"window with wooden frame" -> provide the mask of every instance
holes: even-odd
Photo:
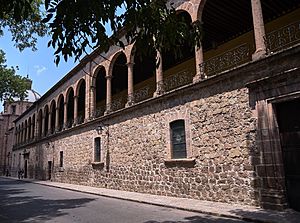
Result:
[[[59,163],[59,167],[61,167],[62,169],[63,165],[63,151],[60,151],[60,155],[59,158],[60,156]]]
[[[101,162],[101,139],[102,138],[98,137],[94,139],[94,162]]]
[[[178,159],[187,158],[186,141],[185,125],[185,121],[183,120],[176,120],[170,123],[170,127],[171,147],[171,158],[174,159]]]

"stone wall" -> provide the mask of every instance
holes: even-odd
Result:
[[[252,205],[261,205],[265,196],[271,194],[264,191],[275,191],[273,196],[283,195],[284,187],[280,191],[266,186],[266,181],[271,184],[270,171],[262,171],[270,154],[260,144],[261,140],[257,121],[261,114],[256,97],[262,95],[256,85],[250,88],[252,92],[248,91],[249,82],[267,82],[270,77],[276,77],[286,80],[289,85],[283,85],[282,89],[293,89],[293,92],[278,91],[278,87],[271,91],[267,84],[263,83],[265,95],[269,92],[277,92],[267,97],[275,96],[280,98],[283,93],[292,93],[300,90],[295,75],[299,76],[299,57],[300,47],[272,56],[258,62],[252,62],[239,68],[229,71],[196,84],[192,84],[140,103],[108,115],[88,122],[40,140],[24,148],[30,152],[29,161],[30,177],[47,179],[48,160],[53,162],[53,168],[52,180],[63,182],[155,194]],[[177,119],[184,119],[186,129],[188,157],[184,160],[172,160],[170,156],[170,134],[169,123]],[[94,137],[101,137],[102,153],[102,159],[100,163],[93,163]],[[61,150],[64,154],[64,166],[59,168],[59,154]],[[278,206],[282,206],[285,201],[276,201]],[[261,123],[268,118],[263,117]],[[286,79],[288,72],[291,77]],[[97,127],[104,126],[102,130]],[[282,81],[276,80],[281,85]],[[283,161],[278,161],[281,166]]]
[[[255,145],[255,122],[249,104],[248,88],[228,89],[228,84],[223,87],[216,83],[218,87],[209,86],[205,88],[186,92],[185,94],[175,95],[153,102],[146,103],[128,111],[123,111],[121,115],[116,115],[104,121],[107,125],[101,133],[95,130],[99,122],[83,127],[78,127],[75,131],[71,131],[36,147],[38,159],[34,152],[29,156],[39,162],[30,161],[31,164],[35,163],[33,168],[38,170],[40,178],[44,179],[47,174],[47,161],[54,161],[54,181],[78,184],[163,195],[185,197],[206,200],[257,205],[253,184],[254,176],[253,168],[250,163],[250,154]],[[186,123],[186,133],[189,137],[188,150],[188,161],[179,160],[171,162],[169,153],[169,122],[176,119],[184,119]],[[95,137],[101,137],[103,153],[102,163],[98,164],[93,163],[93,145]],[[64,152],[64,168],[59,167],[59,151]],[[216,88],[217,92],[211,90]]]

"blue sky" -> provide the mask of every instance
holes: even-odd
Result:
[[[4,36],[0,36],[0,47],[6,54],[7,66],[19,66],[18,74],[25,77],[28,75],[33,82],[33,89],[42,95],[46,92],[73,68],[79,63],[74,61],[71,57],[66,63],[62,57],[58,66],[55,65],[54,60],[54,55],[53,55],[55,51],[52,47],[48,48],[47,45],[51,37],[49,36],[44,37],[38,39],[37,47],[38,49],[37,51],[33,51],[30,49],[26,49],[21,52],[14,47],[14,43],[11,34],[4,28]],[[108,22],[105,26],[106,31],[109,36],[112,32]],[[122,8],[118,8],[116,14],[118,15],[124,13],[124,7]],[[2,102],[0,102],[0,113],[3,109]]]
[[[33,89],[42,95],[48,90],[66,74],[79,62],[74,63],[74,59],[69,59],[67,63],[62,59],[57,67],[55,64],[53,55],[54,51],[53,47],[48,48],[47,44],[50,39],[50,37],[39,38],[37,46],[38,50],[33,52],[31,49],[26,49],[21,52],[14,47],[14,43],[11,39],[10,33],[6,31],[2,37],[0,37],[0,47],[6,54],[7,65],[12,66],[18,66],[19,68],[18,74],[25,77],[28,73],[30,79],[32,79],[33,83]],[[0,112],[3,111],[2,101],[0,107]]]

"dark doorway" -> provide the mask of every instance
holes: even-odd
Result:
[[[300,148],[300,114],[299,116],[300,108],[300,99],[296,99],[291,101],[280,103],[276,105],[277,116],[279,128],[281,144],[283,155],[283,159],[285,171],[286,186],[288,202],[290,207],[300,212]]]
[[[27,172],[28,168],[28,160],[25,160],[24,167],[24,178],[27,178],[27,174],[28,170]]]
[[[51,180],[52,170],[52,161],[48,161],[48,173],[47,180]]]

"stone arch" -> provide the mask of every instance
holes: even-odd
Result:
[[[58,96],[57,103],[57,109],[59,110],[58,113],[58,126],[56,126],[58,131],[62,130],[64,122],[64,102],[65,104],[64,96],[65,95],[61,94]]]
[[[35,128],[36,124],[36,120],[35,116],[36,118],[35,112],[32,117],[32,136],[31,136],[33,140],[35,136]]]
[[[175,66],[186,62],[190,60],[195,57],[195,49],[194,44],[190,41],[186,39],[185,41],[179,42],[177,43],[179,49],[180,47],[180,54],[175,55],[174,51],[169,49],[170,50],[167,50],[162,47],[162,53],[161,51],[162,57],[162,68],[164,72]],[[183,10],[177,10],[177,16],[181,21],[182,19],[186,25],[187,23],[188,29],[192,29],[192,18],[188,11],[181,9]],[[186,78],[190,81],[192,81],[192,76],[194,72],[194,70],[192,70],[190,75]],[[195,64],[190,64],[189,67],[196,67]]]
[[[194,3],[193,3],[189,1],[187,2],[183,2],[185,3],[181,4],[177,7],[176,8],[176,12],[184,11],[188,13],[190,15],[192,22],[196,21],[198,19],[197,15],[197,11],[196,10],[197,6],[195,7]]]
[[[123,53],[125,56],[127,60],[126,54],[124,50],[120,50],[118,51],[114,54],[111,56],[108,70],[107,75],[107,76],[111,76],[112,74],[114,64],[116,60],[119,56],[119,55]]]
[[[56,113],[56,103],[55,99],[53,99],[50,104],[51,119],[50,122],[51,123],[50,126],[50,133],[53,134],[55,130]]]
[[[93,91],[92,90],[93,98],[94,99],[92,102],[94,106],[94,117],[98,117],[104,114],[105,110],[106,93],[107,89],[106,76],[107,75],[105,67],[103,65],[99,65],[101,66],[98,66],[93,75],[92,81]]]
[[[66,93],[66,99],[67,107],[66,105],[67,111],[67,121],[66,125],[68,125],[65,127],[69,128],[71,127],[74,121],[74,99],[75,101],[74,95],[75,97],[74,92],[72,85],[71,87],[69,87]]]
[[[38,113],[37,121],[38,125],[38,137],[41,138],[42,136],[42,125],[43,113],[42,108],[41,108]]]
[[[84,122],[86,113],[85,110],[86,106],[85,102],[86,98],[86,82],[84,78],[81,78],[77,83],[76,87],[76,91],[75,96],[77,96],[78,103],[77,108],[77,116],[78,120],[76,120],[78,124],[80,124]]]
[[[24,122],[22,122],[21,125],[21,138],[20,142],[23,143],[24,141]]]
[[[135,102],[139,102],[145,99],[152,97],[155,91],[155,86],[153,85],[156,81],[155,77],[156,71],[156,60],[157,52],[154,48],[149,50],[146,54],[142,54],[139,52],[140,50],[135,44],[132,48],[131,54],[130,61],[133,65],[133,83],[135,92],[134,96],[134,100]],[[145,92],[142,94],[138,93],[140,92]]]
[[[199,4],[197,5],[196,14],[196,18],[197,20],[202,21],[202,16],[204,7],[207,0],[200,0]]]
[[[28,129],[28,122],[29,121],[25,120],[25,129],[24,133],[25,131],[24,136],[24,140],[25,142],[29,139],[27,139]]]
[[[86,83],[85,78],[86,77],[83,77],[77,81],[74,88],[75,89],[74,92],[75,96],[78,96],[79,89],[82,83],[82,82]]]
[[[136,49],[136,45],[137,44],[133,43],[131,44],[127,46],[126,46],[125,50],[125,54],[127,58],[127,63],[133,63],[134,55]]]
[[[94,69],[92,73],[92,87],[95,87],[96,81],[96,79],[95,81],[97,74],[98,76],[98,72],[101,70],[104,70],[106,74],[107,68],[102,64],[101,64],[96,67]]]
[[[44,107],[44,124],[43,129],[44,127],[43,131],[44,135],[42,136],[46,136],[48,134],[48,130],[49,116],[49,107],[47,103]]]
[[[30,116],[28,119],[28,140],[32,139],[31,138],[32,126],[32,119]]]
[[[70,93],[73,91],[74,94],[74,91],[73,86],[71,86],[67,89],[65,97],[66,98],[66,102],[68,102],[68,98]]]
[[[16,129],[17,135],[16,140],[16,144],[19,144],[20,142],[20,125],[18,125]]]
[[[117,110],[124,107],[127,101],[128,77],[128,69],[127,65],[128,59],[124,51],[120,51],[119,53],[115,54],[115,56],[112,63],[111,64],[111,73],[108,75],[112,75],[111,86],[112,102],[111,109],[113,110]]]

